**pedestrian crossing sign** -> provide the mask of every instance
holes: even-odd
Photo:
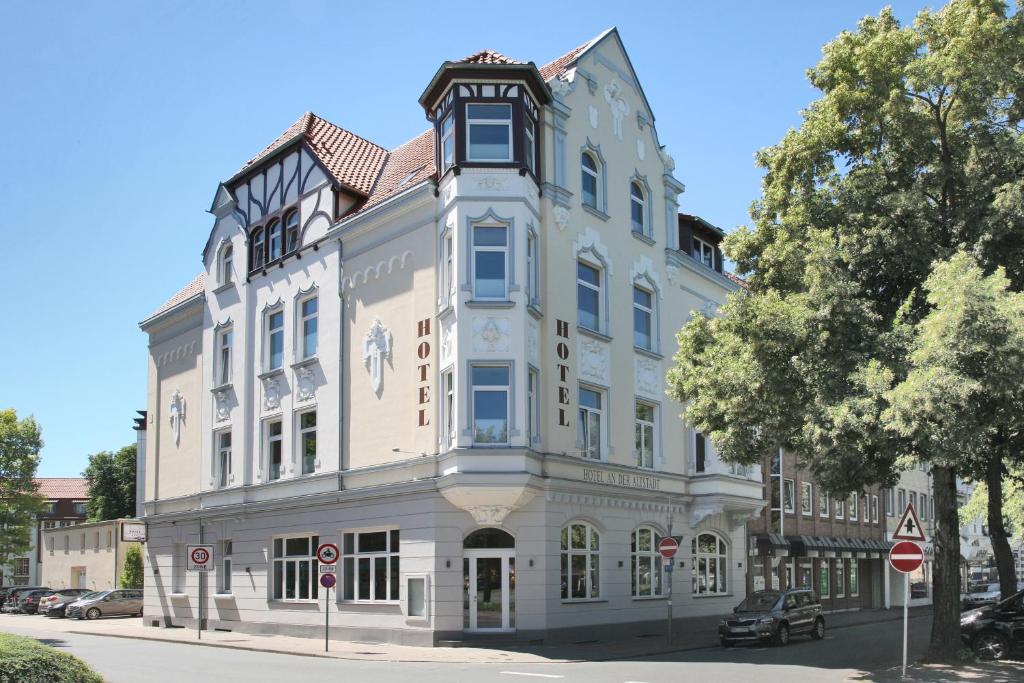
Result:
[[[912,504],[908,504],[892,536],[893,540],[902,540],[922,542],[926,540],[922,526],[918,516]]]

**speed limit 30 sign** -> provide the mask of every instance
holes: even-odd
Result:
[[[186,545],[186,571],[213,571],[214,567],[214,545]]]

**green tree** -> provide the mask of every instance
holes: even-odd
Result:
[[[929,656],[943,660],[959,649],[959,543],[955,485],[960,466],[932,453],[886,420],[889,392],[910,373],[916,326],[931,310],[922,286],[936,263],[964,249],[989,273],[1002,264],[1014,292],[1024,284],[1024,145],[1021,122],[1024,111],[1024,28],[1020,11],[1008,18],[1005,4],[996,0],[954,0],[938,12],[922,11],[911,26],[901,26],[888,8],[830,42],[808,77],[822,95],[804,110],[802,125],[756,157],[765,172],[761,197],[752,207],[753,228],[742,227],[725,239],[724,249],[748,279],[749,290],[730,297],[717,319],[695,316],[680,333],[676,367],[669,374],[670,391],[687,405],[686,419],[711,437],[726,460],[755,464],[779,445],[796,454],[826,490],[840,495],[873,484],[891,485],[909,460],[932,461],[935,513],[934,615]]]
[[[1009,466],[1001,484],[1002,491],[1001,512],[1006,525],[1006,532],[1015,539],[1018,545],[1024,544],[1024,465],[1016,463]],[[970,498],[959,509],[960,522],[962,526],[972,523],[976,519],[988,519],[990,504],[989,488],[984,480],[976,483]]]
[[[14,558],[31,549],[31,535],[36,515],[41,511],[44,502],[38,494],[34,480],[39,462],[39,452],[43,445],[40,427],[31,416],[19,421],[15,409],[0,410],[0,502],[0,567],[10,567]]]
[[[83,473],[88,481],[89,500],[87,504],[88,521],[97,521],[135,516],[136,510],[136,445],[131,445],[122,448],[114,453],[103,451],[89,456],[89,464]]]
[[[143,558],[140,546],[133,544],[127,547],[120,577],[120,588],[126,588],[139,589],[143,588]]]

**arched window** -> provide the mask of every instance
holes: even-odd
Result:
[[[267,227],[268,239],[268,254],[267,261],[270,262],[280,258],[282,254],[282,241],[281,226],[280,222],[275,220]]]
[[[696,535],[692,542],[692,571],[693,595],[710,595],[727,593],[728,587],[727,573],[728,567],[727,546],[725,541],[715,533],[706,532]]]
[[[265,263],[265,249],[264,232],[262,228],[256,228],[252,234],[251,245],[250,262],[251,266],[250,270],[255,270],[263,267]]]
[[[649,597],[662,595],[664,582],[663,577],[663,562],[657,549],[662,537],[654,528],[643,526],[633,532],[631,536],[632,586],[632,596],[637,597]]]
[[[633,232],[642,234],[646,234],[645,198],[643,190],[637,182],[630,182],[631,227]]]
[[[291,253],[297,250],[299,243],[299,212],[294,210],[286,216],[285,221],[286,247],[286,253]]]
[[[596,529],[584,522],[573,522],[561,530],[561,599],[566,600],[586,600],[600,597],[599,562],[600,538]]]
[[[220,253],[219,272],[219,285],[225,285],[230,284],[233,280],[233,246],[229,243],[225,243]]]
[[[582,152],[581,157],[582,179],[582,196],[583,204],[597,210],[598,208],[599,166],[597,161],[591,153],[587,152]]]

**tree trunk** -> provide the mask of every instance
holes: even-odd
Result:
[[[948,467],[934,467],[932,471],[933,477],[933,499],[935,516],[934,535],[933,596],[933,620],[929,647],[926,657],[929,661],[954,661],[957,653],[962,647],[960,636],[960,542],[955,470]]]
[[[1001,593],[1004,598],[1017,592],[1015,564],[1005,527],[1002,505],[1003,501],[1002,488],[1004,445],[993,449],[988,461],[986,472],[986,482],[988,490],[987,519],[990,540],[999,578]]]

